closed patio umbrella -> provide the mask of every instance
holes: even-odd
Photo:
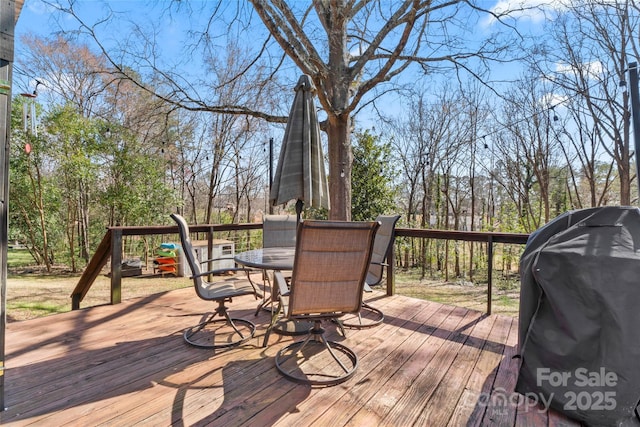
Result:
[[[303,204],[308,206],[329,208],[328,186],[323,157],[319,125],[316,111],[313,100],[313,94],[315,88],[308,75],[301,75],[295,88],[296,92],[284,135],[278,162],[270,194],[270,201],[274,206],[286,203],[291,200],[297,199],[296,208],[297,218],[299,223]]]

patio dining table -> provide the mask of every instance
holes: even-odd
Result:
[[[267,248],[261,248],[239,253],[235,255],[235,262],[242,265],[249,267],[272,271],[293,270],[295,251],[295,247],[269,247]]]

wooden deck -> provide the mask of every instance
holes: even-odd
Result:
[[[5,400],[7,408],[0,416],[2,425],[110,425],[191,426],[195,425],[302,426],[388,426],[543,425],[578,426],[554,413],[531,408],[512,391],[517,377],[516,364],[512,358],[517,340],[517,320],[400,296],[372,295],[367,299],[386,313],[385,323],[372,329],[349,330],[342,342],[355,350],[359,357],[359,366],[354,378],[330,388],[312,388],[287,381],[275,370],[274,353],[292,338],[273,334],[268,348],[260,347],[269,313],[252,316],[257,303],[251,296],[236,299],[230,307],[233,315],[256,320],[258,335],[242,347],[214,352],[185,345],[180,331],[198,321],[202,313],[212,309],[212,304],[199,300],[191,288],[126,301],[120,304],[96,307],[7,325]]]

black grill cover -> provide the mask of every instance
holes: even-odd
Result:
[[[538,401],[551,401],[551,407],[587,424],[595,426],[640,426],[640,396],[640,209],[632,207],[601,207],[574,211],[563,214],[532,234],[528,241],[520,262],[521,282],[519,329],[519,350],[521,361],[516,392],[538,396]]]

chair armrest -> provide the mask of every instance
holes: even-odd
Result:
[[[220,258],[214,258],[206,260],[200,262],[201,265],[204,264],[211,262],[217,261],[228,260],[233,260],[233,257],[222,257]]]
[[[190,278],[200,277],[204,276],[221,274],[229,272],[233,272],[242,271],[249,273],[250,272],[261,271],[259,270],[243,267],[233,267],[231,268],[225,268],[212,270],[210,271],[202,272],[198,274],[190,276]]]
[[[289,288],[286,280],[283,275],[280,271],[274,271],[274,278],[279,289],[279,294],[282,296],[288,296],[289,294]]]

